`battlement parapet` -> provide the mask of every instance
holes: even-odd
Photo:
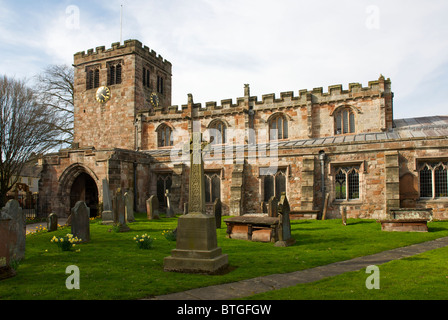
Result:
[[[85,52],[86,51],[81,51],[74,54],[74,64],[79,65],[95,61],[109,58],[127,54],[132,53],[138,54],[144,58],[148,59],[162,67],[171,73],[171,69],[172,65],[169,61],[165,59],[159,54],[145,45],[143,45],[140,41],[131,39],[132,40],[125,40],[122,46],[119,42],[112,43],[111,48],[106,50],[105,46],[100,46],[93,49],[89,49]]]
[[[374,97],[381,96],[385,93],[391,93],[391,83],[390,79],[385,80],[382,74],[378,80],[369,82],[367,87],[363,87],[360,83],[349,83],[347,90],[344,90],[342,84],[330,85],[327,92],[324,92],[322,87],[313,88],[312,90],[303,89],[298,91],[298,96],[295,96],[293,91],[281,92],[279,98],[273,93],[263,95],[260,102],[256,96],[248,96],[236,98],[235,104],[233,99],[222,99],[219,104],[215,101],[206,102],[204,106],[200,103],[193,103],[191,94],[189,97],[189,103],[194,110],[195,108],[195,113],[202,116],[210,114],[241,112],[248,109],[251,105],[254,110],[264,110],[269,108],[306,106],[308,103],[319,104],[331,103],[356,99],[366,97]],[[179,108],[178,106],[171,106],[166,109],[158,108],[149,116],[173,114],[181,114],[186,112],[188,105],[183,105]]]

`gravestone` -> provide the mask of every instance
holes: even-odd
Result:
[[[279,246],[283,247],[292,245],[296,242],[294,238],[292,238],[291,233],[290,216],[289,218],[290,212],[290,206],[286,196],[286,192],[282,192],[280,200],[278,203],[278,214],[280,221],[279,220],[280,225],[279,230],[279,240],[275,244],[275,246]]]
[[[216,227],[216,228],[220,229],[221,227],[222,209],[222,204],[219,198],[216,198],[213,205],[213,213],[215,217]]]
[[[74,237],[81,239],[81,242],[90,242],[90,208],[86,204],[86,203],[82,201],[78,201],[72,209],[71,212],[72,219],[71,220],[71,231]]]
[[[148,220],[153,220],[160,219],[159,214],[159,203],[158,199],[156,195],[152,195],[147,201],[146,199],[147,216]]]
[[[135,222],[134,211],[134,195],[132,190],[128,190],[124,195],[125,201],[125,210],[126,218],[127,222]]]
[[[125,208],[125,198],[122,192],[121,188],[118,188],[115,194],[112,202],[113,206],[114,220],[114,225],[118,227],[118,232],[125,232],[130,231],[130,229],[127,225],[126,215]]]
[[[268,212],[268,216],[271,217],[277,217],[278,215],[278,201],[276,197],[274,196],[273,196],[269,199],[267,208]]]
[[[204,164],[202,155],[205,145],[202,141],[202,133],[193,131],[189,146],[188,143],[184,151],[190,152],[190,172],[188,208],[188,214],[180,216],[178,220],[176,249],[172,250],[172,255],[164,258],[164,271],[171,271],[189,273],[199,273],[214,274],[225,270],[228,266],[228,256],[222,253],[221,248],[217,247],[217,238],[215,216],[205,214],[205,193]]]
[[[167,189],[165,193],[167,204],[166,213],[166,217],[169,218],[170,218],[175,216],[174,211],[171,204],[171,196],[168,189]]]
[[[113,224],[114,222],[114,217],[112,209],[112,199],[110,193],[109,185],[107,179],[103,179],[102,185],[103,187],[103,203],[102,220],[102,224],[107,224],[105,225]]]
[[[344,226],[347,225],[347,211],[346,207],[342,207],[342,214],[341,212],[342,223]]]
[[[11,220],[10,225],[11,231],[16,235],[15,244],[12,248],[11,255],[11,259],[18,261],[22,260],[25,256],[26,234],[26,218],[24,213],[18,202],[18,201],[12,199],[8,201],[4,208],[2,208],[0,213],[1,219],[7,220],[9,219]]]
[[[58,217],[55,213],[51,213],[47,218],[47,228],[48,232],[56,231],[58,227]]]

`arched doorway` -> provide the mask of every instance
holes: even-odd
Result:
[[[95,218],[98,214],[98,189],[96,184],[94,180],[90,175],[85,172],[81,172],[74,180],[70,190],[70,208],[73,208],[78,201],[84,201],[90,209],[90,216]]]

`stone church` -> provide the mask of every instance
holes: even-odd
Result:
[[[133,191],[135,211],[144,212],[146,199],[157,194],[161,206],[165,206],[167,191],[176,214],[181,214],[188,200],[189,158],[185,152],[191,130],[202,130],[204,141],[211,142],[205,157],[206,202],[209,209],[217,198],[221,200],[224,214],[233,216],[266,212],[266,203],[273,196],[286,192],[294,217],[320,218],[325,208],[326,218],[339,218],[343,209],[349,218],[382,219],[390,208],[432,208],[435,219],[448,219],[448,115],[397,120],[393,118],[393,94],[390,80],[382,76],[365,86],[351,82],[346,90],[340,85],[331,85],[325,93],[323,88],[263,95],[260,99],[250,95],[250,85],[244,85],[242,97],[201,104],[196,103],[190,93],[186,105],[171,106],[172,64],[137,40],[126,40],[124,44],[113,43],[111,48],[99,47],[74,54],[75,81],[74,142],[71,148],[47,155],[41,159],[40,206],[47,214],[53,212],[66,217],[77,200],[85,200],[94,216],[102,201],[102,181],[107,178],[111,192],[117,189]]]

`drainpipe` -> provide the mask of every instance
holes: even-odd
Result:
[[[326,155],[324,151],[320,151],[319,154],[319,158],[321,166],[321,181],[322,205],[322,210],[319,215],[320,215],[319,219],[323,218],[322,217],[323,212],[325,203],[325,163]]]

